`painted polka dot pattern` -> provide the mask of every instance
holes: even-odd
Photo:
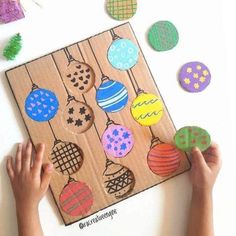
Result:
[[[125,39],[118,39],[113,42],[108,51],[108,59],[112,66],[117,69],[124,71],[129,69],[136,65],[138,61],[138,48],[131,40]]]
[[[201,128],[194,126],[187,126],[189,127],[184,127],[177,131],[177,132],[174,138],[176,146],[181,150],[188,152],[194,147],[198,147],[201,151],[205,151],[211,144],[211,138],[208,132],[205,130]]]

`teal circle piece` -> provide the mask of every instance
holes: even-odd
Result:
[[[130,69],[137,64],[138,60],[139,52],[138,48],[131,40],[127,39],[116,39],[111,45],[108,50],[108,60],[113,67],[119,70],[120,70],[124,71]]]
[[[159,21],[152,25],[152,26],[148,33],[148,40],[153,49],[160,52],[163,51],[167,51],[172,49],[177,45],[179,40],[179,36],[178,32],[176,28],[171,22],[167,21]]]

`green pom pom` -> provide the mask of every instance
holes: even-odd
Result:
[[[3,52],[3,56],[8,60],[14,60],[16,56],[17,56],[20,51],[22,47],[22,39],[20,34],[16,34],[18,35],[13,36],[10,40],[8,44],[4,49]]]

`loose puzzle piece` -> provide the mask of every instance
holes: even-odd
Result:
[[[206,89],[210,83],[211,79],[211,75],[209,70],[207,67],[207,66],[200,62],[188,62],[190,63],[186,63],[181,69],[179,75],[179,81],[181,85],[186,91],[195,93],[200,92]]]
[[[208,149],[211,144],[211,138],[208,132],[205,130],[201,128],[194,126],[187,126],[189,127],[184,127],[177,131],[177,132],[174,138],[176,146],[181,150],[182,150],[186,152],[190,152],[193,147],[197,147],[202,151],[206,151],[204,150]]]
[[[24,18],[24,14],[20,4],[20,1],[12,0],[1,0],[0,3],[0,22],[4,23],[8,23]]]
[[[134,16],[137,10],[137,0],[107,0],[107,10],[111,17],[112,17],[117,20],[126,20]]]
[[[153,25],[149,31],[148,35],[148,39],[151,46],[157,51],[165,51],[173,49],[178,43],[179,39],[179,37],[178,32],[176,28],[171,22],[167,21],[159,21]]]
[[[112,124],[108,126],[108,127],[105,131],[102,137],[102,144],[105,151],[111,156],[119,158],[124,157],[130,152],[133,147],[134,143],[133,135],[131,131],[127,128],[121,125]]]
[[[154,94],[146,93],[141,93],[133,102],[131,108],[131,112],[134,119],[140,124],[144,126],[150,126],[155,124],[158,123],[161,119],[163,115],[163,108],[161,100],[155,95]]]
[[[138,60],[138,55],[139,53],[138,48],[131,40],[125,39],[116,39],[111,45],[108,51],[108,59],[112,66],[117,69],[122,70],[122,71],[130,69],[137,64]]]

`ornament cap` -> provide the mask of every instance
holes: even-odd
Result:
[[[70,95],[68,95],[67,101],[68,103],[76,99],[75,98],[75,97]]]
[[[68,184],[72,182],[76,182],[75,179],[70,176],[69,175]]]
[[[151,148],[152,148],[157,145],[165,143],[161,141],[159,137],[154,137],[151,142]]]
[[[106,161],[106,169],[111,165],[113,165],[115,163],[107,158]]]
[[[144,93],[144,90],[139,88],[138,87],[138,91],[137,92],[139,96],[141,94]]]
[[[33,83],[32,87],[32,91],[33,91],[39,88],[36,84]]]
[[[107,127],[115,123],[114,122],[114,121],[109,118],[108,117],[107,125],[106,123]]]
[[[109,77],[103,74],[101,80],[103,81],[101,82],[109,81],[111,79]]]

